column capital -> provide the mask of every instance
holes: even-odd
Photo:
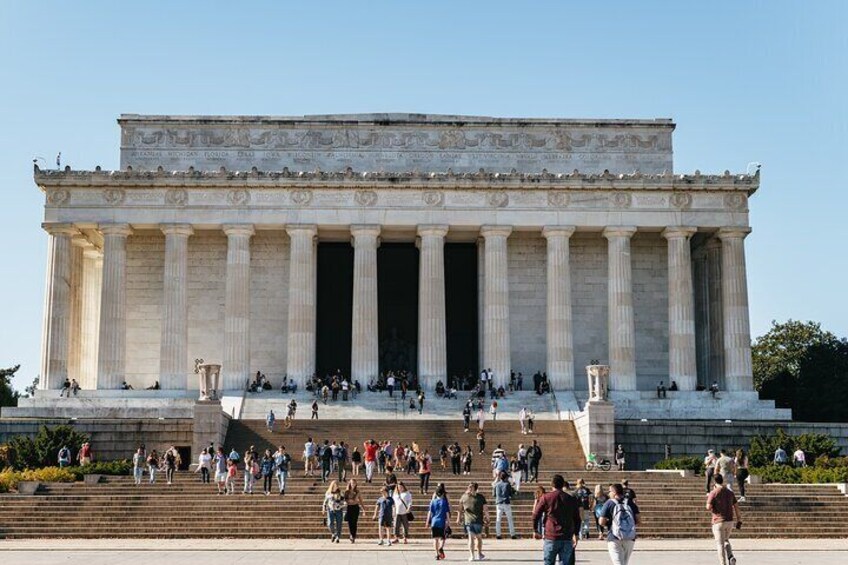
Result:
[[[604,237],[608,239],[616,237],[621,237],[630,238],[637,232],[637,228],[633,226],[609,226],[604,229],[602,233]]]
[[[561,237],[570,238],[574,233],[576,228],[573,226],[544,226],[542,230],[542,235],[546,238],[557,237]]]
[[[94,245],[88,241],[85,235],[81,233],[76,233],[72,235],[71,242],[73,246],[83,248],[83,250],[94,247]]]
[[[687,239],[694,235],[697,231],[697,228],[693,227],[679,226],[670,226],[663,229],[662,236],[667,239],[685,238]]]
[[[489,225],[483,225],[480,229],[480,235],[485,238],[501,236],[502,237],[507,237],[511,234],[513,230],[513,226]]]
[[[746,226],[741,226],[739,227],[722,227],[717,230],[716,235],[720,240],[735,239],[744,239],[747,235],[751,233],[752,229]]]
[[[78,229],[71,223],[42,223],[42,228],[51,235],[67,235],[71,236],[79,233]]]
[[[313,224],[290,224],[286,225],[285,229],[288,235],[291,236],[297,235],[314,237],[317,236],[317,226]]]
[[[188,224],[162,224],[160,227],[161,231],[167,236],[175,235],[187,237],[193,235],[194,231],[192,225]]]
[[[417,225],[417,234],[419,237],[424,236],[430,236],[443,237],[447,235],[449,229],[449,225],[433,224],[426,224],[422,225]]]
[[[83,253],[84,258],[96,259],[102,259],[102,251],[98,249],[92,245],[84,248]]]
[[[381,226],[376,224],[355,224],[350,226],[350,231],[353,238],[372,236],[376,238],[381,234]]]
[[[222,226],[222,231],[228,236],[241,236],[250,237],[254,235],[255,231],[253,224],[226,224]]]
[[[97,226],[103,235],[114,235],[126,237],[132,234],[132,229],[129,224],[125,223],[104,223]]]

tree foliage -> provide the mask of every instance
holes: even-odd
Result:
[[[7,458],[9,466],[15,469],[37,468],[51,466],[56,464],[59,450],[64,446],[68,447],[75,456],[82,444],[88,440],[87,436],[78,432],[71,426],[64,425],[53,427],[41,426],[34,439],[23,435],[14,436],[8,443],[8,449]]]
[[[20,365],[18,365],[5,369],[0,369],[0,407],[7,406],[16,406],[19,393],[15,391],[11,384],[11,380],[20,367]]]
[[[772,327],[766,334],[756,339],[752,347],[754,383],[762,398],[774,400],[777,407],[793,409],[793,419],[804,421],[835,422],[848,421],[848,341],[822,329],[819,323],[790,320],[780,324],[773,322]]]
[[[793,452],[799,448],[805,452],[805,458],[808,465],[813,465],[821,458],[837,458],[841,452],[835,440],[826,434],[803,434],[796,436],[790,436],[781,428],[777,428],[774,435],[756,435],[751,440],[748,456],[750,465],[754,467],[764,467],[773,463],[774,454],[778,447],[782,447],[791,459]]]

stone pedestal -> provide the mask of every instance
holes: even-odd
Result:
[[[127,237],[132,233],[129,224],[107,224],[99,226],[104,239],[98,352],[98,389],[119,389],[125,379],[126,363],[126,249]]]
[[[378,376],[379,370],[377,259],[378,238],[380,231],[380,227],[371,225],[350,226],[353,239],[354,255],[352,327],[351,377],[353,381],[359,380],[364,385]]]
[[[512,226],[482,226],[480,233],[485,242],[484,247],[484,360],[483,369],[488,368],[494,372],[495,386],[506,386],[511,370],[511,359],[509,317],[509,289],[507,239],[512,231]]]
[[[541,233],[547,240],[547,372],[550,383],[554,390],[574,390],[574,364],[572,320],[570,260],[569,240],[576,228],[567,226],[546,226]]]
[[[222,410],[221,402],[217,400],[207,400],[194,403],[192,433],[192,448],[191,463],[195,463],[199,454],[212,442],[216,447],[224,445],[229,418]]]
[[[694,300],[694,291],[690,245],[690,239],[698,229],[690,227],[670,227],[663,230],[663,235],[668,241],[668,279],[669,301],[669,381],[675,381],[681,391],[695,390],[697,381],[695,329]]]
[[[418,226],[420,254],[419,265],[419,289],[418,374],[423,386],[427,388],[434,388],[439,379],[446,384],[447,380],[445,290],[444,255],[444,239],[449,227],[445,225]]]
[[[637,232],[635,227],[611,227],[605,229],[603,235],[608,239],[608,312],[609,358],[611,373],[611,386],[613,390],[636,390],[637,386],[635,364],[635,325],[633,309],[631,251],[631,237]]]
[[[253,225],[228,225],[223,227],[228,240],[224,335],[223,384],[224,390],[244,390],[250,373],[250,336],[249,332],[250,312],[250,239],[254,233]]]
[[[586,403],[583,411],[575,417],[574,423],[584,451],[586,456],[594,452],[599,459],[607,459],[613,462],[615,449],[615,408],[612,402],[595,400]]]

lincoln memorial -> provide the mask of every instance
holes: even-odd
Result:
[[[364,384],[384,370],[406,369],[416,373],[426,388],[452,377],[491,368],[497,383],[505,383],[511,371],[529,376],[543,370],[555,391],[587,391],[585,367],[595,361],[610,367],[610,392],[653,391],[660,380],[689,392],[716,382],[723,392],[753,392],[745,253],[749,199],[759,187],[759,174],[673,172],[672,120],[525,119],[412,114],[358,114],[291,117],[121,115],[120,170],[35,170],[33,178],[45,195],[44,227],[49,241],[40,387],[58,390],[67,378],[76,379],[84,390],[143,389],[159,382],[164,391],[196,390],[195,359],[220,364],[223,390],[242,390],[249,376],[261,370],[277,388],[285,375],[302,384],[313,374],[339,370]]]

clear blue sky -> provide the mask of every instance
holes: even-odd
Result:
[[[753,334],[764,333],[773,319],[814,319],[841,336],[848,336],[848,301],[845,297],[848,233],[848,192],[844,171],[848,157],[848,2],[727,1],[723,2],[439,2],[302,2],[303,7],[283,2],[48,2],[30,0],[0,4],[0,256],[4,270],[0,282],[0,366],[23,365],[15,384],[20,390],[38,373],[45,263],[46,237],[41,228],[43,197],[32,181],[32,157],[43,156],[51,166],[58,151],[75,170],[118,167],[119,131],[114,119],[121,113],[218,114],[297,114],[389,111],[539,117],[673,118],[678,124],[674,139],[676,172],[744,172],[749,161],[763,162],[762,187],[750,202],[753,231],[747,246]]]

